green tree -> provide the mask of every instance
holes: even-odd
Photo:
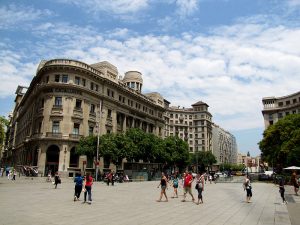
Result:
[[[165,161],[169,166],[174,167],[184,168],[187,165],[189,161],[189,147],[187,143],[178,137],[176,136],[171,136],[164,139],[164,145],[165,153],[164,155]]]
[[[200,171],[204,171],[210,167],[215,163],[217,162],[215,157],[212,153],[211,151],[199,151],[194,154],[191,154],[191,164],[198,165],[198,170]]]
[[[270,164],[280,168],[287,166],[300,164],[300,114],[293,114],[285,117],[273,125],[269,126],[263,133],[263,139],[259,143],[259,147],[262,153],[262,158]]]
[[[79,141],[79,142],[76,147],[76,154],[82,155],[95,156],[96,156],[97,146],[97,136],[88,136],[86,137],[82,137]]]
[[[0,116],[0,147],[1,147],[5,139],[5,127],[7,127],[9,123],[9,122],[4,116]]]

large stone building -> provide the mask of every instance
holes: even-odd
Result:
[[[212,120],[212,116],[208,110],[208,106],[205,102],[200,101],[192,105],[192,108],[169,107],[166,114],[166,136],[177,136],[184,140],[189,144],[190,152],[205,151],[212,151],[212,126],[211,128]]]
[[[158,93],[142,94],[143,81],[141,73],[136,71],[126,72],[123,79],[119,76],[117,68],[108,62],[102,62],[90,65],[74,60],[60,59],[42,61],[37,68],[36,74],[26,92],[23,91],[25,87],[18,87],[16,94],[15,105],[9,128],[9,138],[5,152],[6,160],[11,162],[15,165],[37,165],[40,173],[45,175],[49,170],[58,171],[66,176],[78,171],[82,164],[86,163],[86,167],[94,167],[94,159],[87,159],[76,154],[75,149],[80,137],[98,133],[98,128],[101,135],[112,132],[122,132],[133,127],[164,137],[165,131],[164,113],[169,103]],[[109,163],[102,159],[101,168],[109,167]]]
[[[278,97],[264,97],[262,100],[263,106],[262,115],[263,113],[265,128],[275,123],[280,119],[287,115],[300,113],[300,92],[298,92],[286,96]]]
[[[236,140],[234,136],[230,133],[217,125],[213,123],[212,126],[212,141],[213,145],[212,150],[213,154],[215,155],[217,160],[217,164],[219,165],[223,163],[227,163],[236,164],[237,162],[237,156],[238,152]]]

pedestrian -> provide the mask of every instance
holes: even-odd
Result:
[[[213,175],[209,174],[209,179],[210,185],[212,182],[212,176]]]
[[[161,175],[161,180],[159,185],[157,187],[158,189],[160,185],[161,187],[161,191],[159,200],[157,200],[157,202],[161,202],[163,195],[164,195],[166,199],[165,201],[168,202],[168,198],[166,194],[166,192],[168,181],[164,173],[163,171]]]
[[[200,172],[198,175],[197,173],[196,180],[196,184],[195,188],[198,192],[198,200],[196,204],[198,205],[200,204],[200,200],[202,204],[203,202],[202,192],[204,191],[204,177],[203,173],[202,176]]]
[[[106,177],[107,179],[107,186],[109,186],[109,183],[112,183],[113,186],[113,173],[111,172],[109,172]]]
[[[75,184],[75,188],[74,201],[78,201],[80,197],[81,192],[83,188],[83,177],[80,175],[82,174],[76,173],[76,175],[74,179]]]
[[[178,183],[179,183],[178,179],[178,175],[176,174],[175,174],[172,180],[173,190],[174,188],[174,193],[172,197],[173,198],[178,198]]]
[[[184,197],[182,201],[183,202],[185,202],[186,194],[189,193],[191,195],[193,203],[195,201],[194,196],[193,196],[191,188],[193,180],[192,172],[190,171],[191,172],[186,171],[186,175],[184,179]]]
[[[246,201],[247,203],[251,203],[250,198],[251,200],[252,194],[252,188],[251,183],[249,177],[249,175],[246,175],[245,178],[244,185],[243,183],[244,188],[244,192],[246,189]]]
[[[3,177],[4,169],[2,166],[0,172],[0,177]]]
[[[92,191],[91,193],[93,182],[93,178],[89,175],[91,174],[87,173],[85,178],[84,185],[84,202],[82,203],[86,203],[91,204],[92,202]],[[86,201],[86,198],[88,194],[88,201]]]
[[[15,182],[16,178],[15,180],[17,173],[16,169],[13,169],[12,173],[13,175],[12,181],[13,179]]]
[[[298,195],[299,185],[297,176],[296,172],[293,172],[291,178],[291,182],[294,187],[295,195]]]
[[[57,184],[60,184],[61,183],[61,179],[57,171],[55,174],[54,182],[55,188],[56,189],[57,188]]]
[[[283,178],[280,178],[279,181],[279,192],[281,196],[283,203],[281,204],[287,204],[287,200],[286,202],[284,194],[285,192],[284,183],[285,183]]]

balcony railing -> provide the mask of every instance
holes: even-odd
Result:
[[[54,132],[47,132],[46,135],[46,137],[61,138],[62,138],[62,133]]]
[[[69,134],[69,137],[73,139],[79,139],[84,135],[74,134]]]

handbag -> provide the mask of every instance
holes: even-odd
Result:
[[[200,189],[199,188],[199,184],[197,183],[195,187],[196,190]]]

